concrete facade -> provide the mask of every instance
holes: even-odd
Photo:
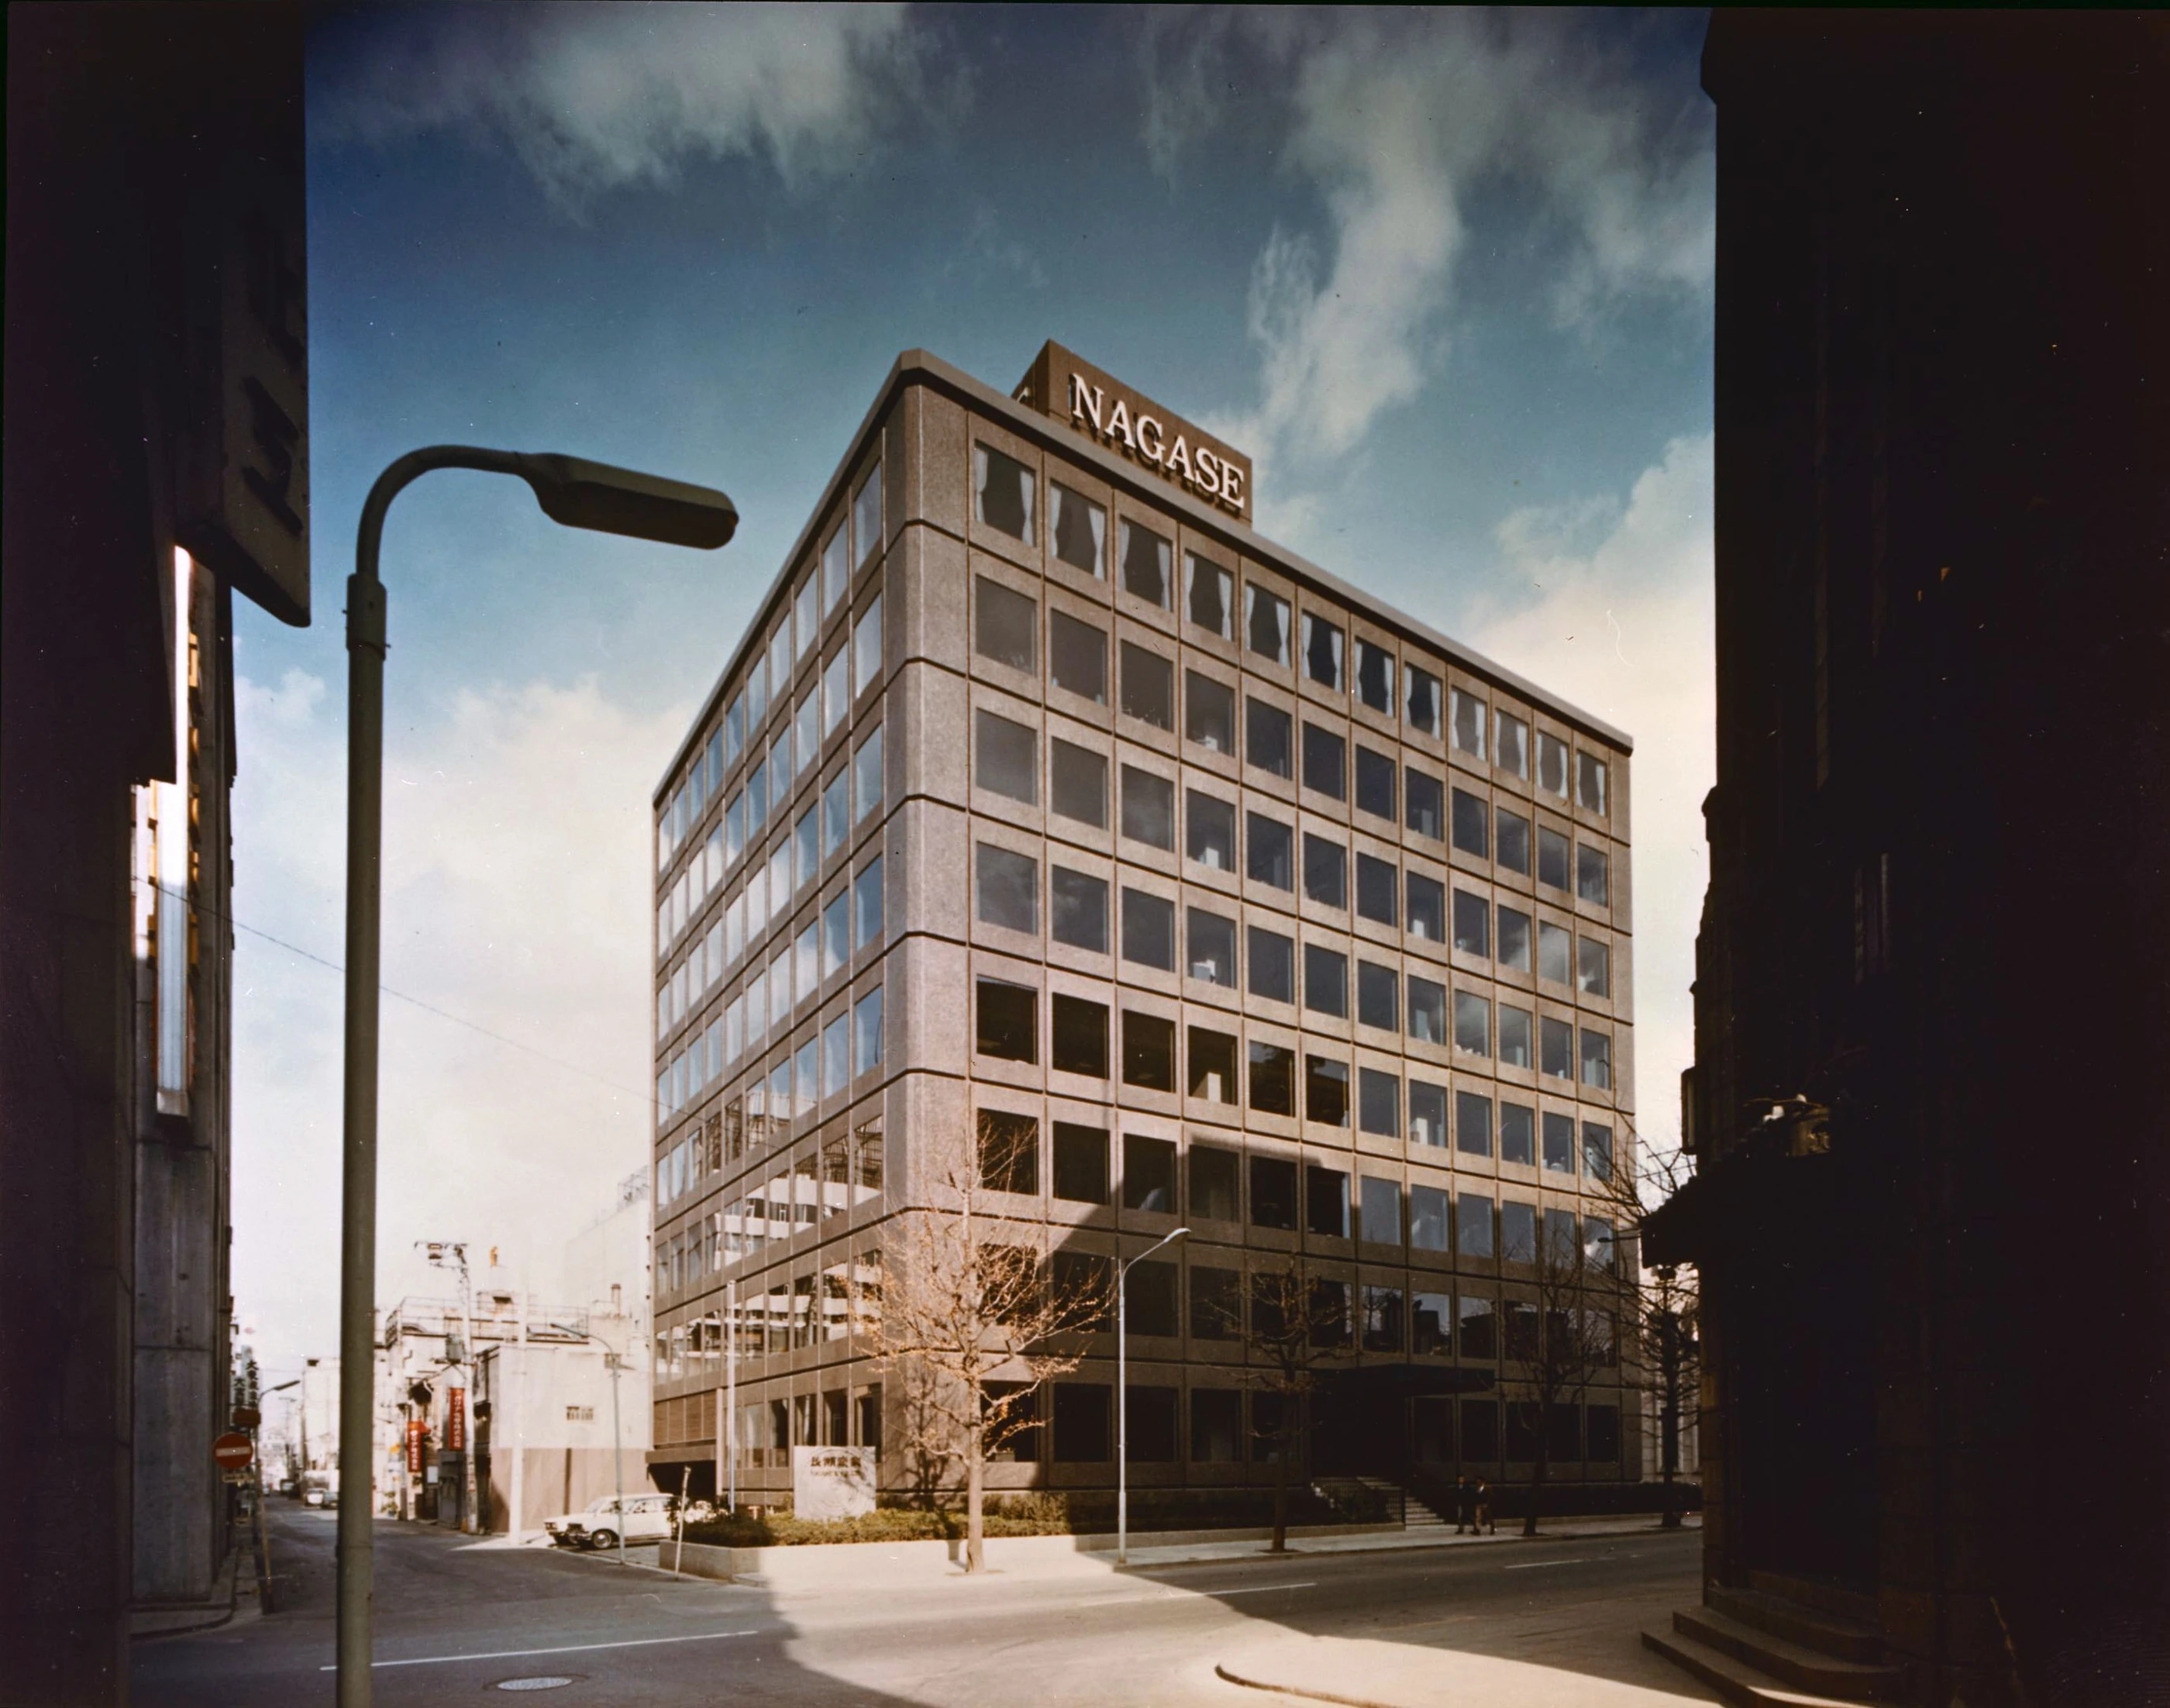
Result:
[[[1137,451],[1146,400],[1051,345],[1009,398],[917,351],[901,358],[658,792],[655,1480],[721,1478],[729,1346],[736,1342],[736,1465],[742,1498],[780,1497],[793,1444],[879,1444],[895,1422],[858,1321],[897,1210],[924,1203],[977,1120],[1008,1122],[1033,1159],[992,1197],[1061,1261],[1130,1257],[1184,1223],[1189,1241],[1131,1275],[1132,1486],[1211,1490],[1271,1480],[1249,1437],[1243,1343],[1204,1332],[1212,1289],[1294,1252],[1348,1289],[1352,1373],[1382,1384],[1315,1420],[1311,1470],[1392,1476],[1466,1465],[1512,1478],[1502,1314],[1528,1298],[1527,1267],[1505,1256],[1545,1225],[1604,1241],[1605,1193],[1591,1169],[1634,1166],[1628,739],[1253,533],[1247,482],[1203,478],[1249,465],[1161,410]],[[991,1467],[991,1487],[1110,1488],[1112,1336],[1099,1335],[1082,1369],[1056,1385],[1032,1454]],[[1633,1371],[1614,1369],[1556,1419],[1556,1481],[1635,1479],[1643,1459]],[[1070,374],[1103,386],[1098,430],[1068,414]]]

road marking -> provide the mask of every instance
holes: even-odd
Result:
[[[1570,1558],[1515,1563],[1504,1566],[1502,1569],[1511,1570],[1541,1569],[1576,1563],[1590,1563],[1595,1556],[1574,1556]]]
[[[1229,1596],[1273,1592],[1278,1590],[1293,1590],[1317,1587],[1316,1580],[1293,1583],[1218,1589],[1199,1589],[1196,1593],[1218,1598]]]
[[[440,1657],[420,1657],[371,1662],[372,1669],[398,1667],[513,1658],[728,1639],[759,1635],[756,1631],[744,1631],[633,1640]],[[335,1663],[320,1667],[321,1673],[336,1671]]]

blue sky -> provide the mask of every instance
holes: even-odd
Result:
[[[309,189],[316,625],[294,632],[243,608],[236,913],[245,926],[335,960],[339,951],[345,670],[339,615],[359,503],[378,468],[408,447],[445,440],[589,455],[724,487],[744,519],[723,554],[692,554],[553,528],[516,482],[441,473],[400,499],[384,541],[391,612],[385,983],[521,1048],[394,1000],[385,1011],[382,1293],[428,1287],[410,1242],[450,1237],[500,1250],[501,1278],[552,1291],[559,1246],[645,1158],[647,796],[898,350],[918,344],[1005,388],[1050,336],[1254,453],[1261,530],[1635,734],[1638,1079],[1645,1134],[1670,1139],[1703,868],[1697,806],[1710,780],[1709,474],[1713,115],[1696,81],[1702,14],[740,8],[628,4],[366,9],[327,21],[311,43]],[[237,952],[235,1278],[243,1320],[271,1362],[331,1349],[336,1295],[338,979],[247,931]]]

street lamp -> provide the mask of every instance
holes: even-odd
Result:
[[[337,1702],[339,1708],[367,1708],[371,1696],[373,1392],[383,694],[387,602],[377,570],[381,536],[389,504],[404,488],[426,472],[453,467],[513,475],[527,481],[545,515],[564,525],[705,550],[725,545],[736,529],[736,510],[721,492],[579,458],[439,445],[411,451],[386,467],[367,494],[358,526],[355,569],[348,584],[346,645],[350,654],[349,745],[339,1433],[342,1465],[361,1467],[361,1495],[339,1503],[337,1556]]]
[[[1127,1565],[1127,1400],[1126,1281],[1130,1268],[1189,1232],[1186,1226],[1173,1230],[1145,1252],[1119,1266],[1117,1280],[1118,1390],[1118,1567]]]

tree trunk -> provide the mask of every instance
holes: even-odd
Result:
[[[1282,1430],[1276,1458],[1272,1535],[1269,1551],[1276,1552],[1286,1551],[1289,1458],[1291,1444],[1287,1431]]]
[[[967,1457],[967,1522],[965,1567],[967,1574],[976,1574],[983,1569],[984,1558],[983,1483],[983,1435],[976,1428],[968,1433],[965,1448]]]

